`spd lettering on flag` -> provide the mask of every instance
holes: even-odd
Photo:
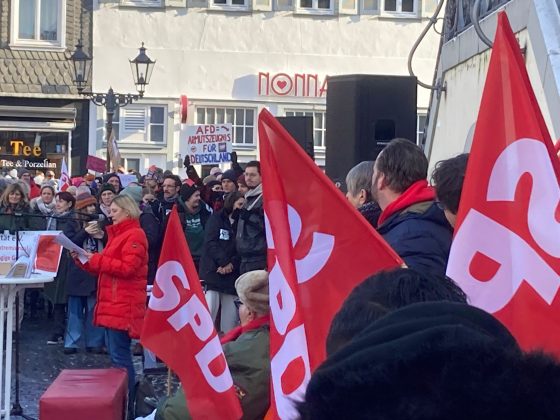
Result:
[[[326,357],[325,342],[332,319],[351,290],[368,276],[378,271],[400,266],[402,261],[377,233],[351,205],[271,114],[264,109],[259,116],[260,157],[267,233],[271,321],[271,365],[272,385],[271,408],[267,417],[287,419],[298,417],[293,403],[302,399],[311,374]]]
[[[506,14],[501,12],[498,19],[498,25],[466,174],[458,216],[457,228],[448,263],[447,275],[457,281],[469,297],[470,303],[492,313],[507,326],[524,349],[540,348],[560,354],[560,300],[557,293],[560,286],[560,188],[559,184],[560,164],[530,84],[518,43],[510,27]]]
[[[175,206],[170,214],[160,257],[159,266],[144,322],[141,338],[142,344],[153,352],[178,374],[186,396],[189,412],[193,419],[239,419],[242,415],[241,407],[233,386],[233,381],[223,353],[222,348],[206,303],[199,279],[182,230],[176,207]]]

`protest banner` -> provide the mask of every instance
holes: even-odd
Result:
[[[181,145],[182,153],[189,155],[191,164],[198,164],[207,165],[231,162],[231,157],[233,137],[232,124],[222,124],[210,125],[206,125],[187,126],[182,130],[181,141]]]
[[[101,173],[104,173],[106,169],[106,160],[99,158],[95,156],[88,155],[86,162],[86,169]]]

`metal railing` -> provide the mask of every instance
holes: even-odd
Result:
[[[472,25],[471,18],[471,11],[476,0],[448,0],[444,20],[444,30],[443,34],[444,38],[444,43],[454,38],[459,34]],[[478,17],[481,19],[492,13],[501,6],[509,2],[511,0],[481,0],[479,6]]]

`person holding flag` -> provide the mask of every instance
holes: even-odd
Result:
[[[239,298],[237,302],[241,325],[223,336],[220,341],[223,346],[223,351],[233,379],[235,389],[241,404],[244,420],[263,419],[268,409],[270,401],[270,392],[269,388],[270,374],[269,347],[270,343],[269,332],[269,296],[268,273],[263,270],[256,270],[244,274],[237,279],[235,285]],[[161,403],[155,414],[155,420],[185,420],[190,418],[188,406],[183,389],[181,387],[174,396]]]

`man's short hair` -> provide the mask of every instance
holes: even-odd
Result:
[[[260,162],[255,160],[256,161],[250,161],[246,164],[246,168],[249,167],[256,167],[259,174],[260,176],[261,172]]]
[[[437,197],[445,209],[449,210],[452,214],[457,214],[467,165],[469,153],[465,153],[449,159],[440,161],[436,163],[435,168],[432,174],[432,183],[435,188]]]
[[[168,174],[164,176],[163,180],[165,181],[165,179],[171,179],[175,182],[175,186],[179,188],[182,184],[180,177],[174,174]]]
[[[387,184],[389,188],[397,193],[402,193],[407,190],[410,186],[416,182],[427,178],[428,165],[428,161],[421,148],[409,140],[401,138],[397,138],[392,140],[382,151],[376,161],[377,170],[385,175]]]
[[[382,316],[395,310],[414,303],[434,301],[445,301],[461,303],[467,303],[467,296],[455,282],[449,278],[425,274],[409,268],[400,268],[389,271],[383,271],[368,278],[353,289],[333,319],[326,342],[327,355],[330,355],[350,342],[355,336]]]
[[[352,196],[356,196],[362,189],[366,191],[366,202],[371,201],[371,189],[374,165],[375,161],[364,161],[351,168],[346,177],[346,182],[347,190]]]

